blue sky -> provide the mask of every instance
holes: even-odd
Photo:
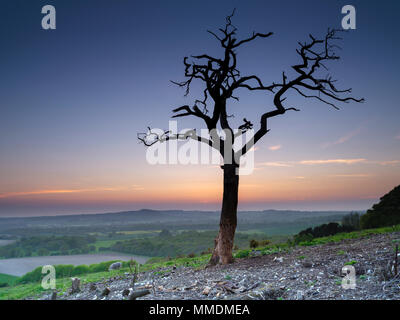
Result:
[[[167,128],[172,108],[193,101],[199,91],[195,88],[188,98],[183,97],[183,92],[169,81],[183,79],[182,57],[194,54],[222,54],[218,44],[207,32],[224,25],[225,16],[237,8],[233,21],[240,37],[246,37],[254,31],[275,33],[272,37],[255,41],[238,52],[239,66],[243,73],[256,74],[266,82],[280,81],[283,69],[290,75],[290,66],[298,62],[297,42],[307,40],[308,34],[323,36],[328,27],[340,28],[342,6],[350,3],[343,1],[126,1],[7,1],[0,3],[0,38],[2,42],[0,56],[1,83],[0,106],[0,216],[114,211],[149,207],[154,208],[219,209],[221,170],[212,167],[184,166],[151,166],[146,162],[144,146],[137,143],[136,134],[148,127]],[[354,96],[366,98],[365,104],[339,104],[340,112],[326,105],[294,95],[287,97],[291,105],[300,108],[302,112],[290,113],[270,121],[271,132],[256,146],[256,173],[242,179],[240,209],[282,208],[317,209],[346,209],[367,208],[381,196],[399,184],[400,133],[397,91],[399,63],[398,59],[399,1],[352,1],[357,13],[357,29],[346,33],[342,42],[341,61],[331,65],[331,72],[340,87],[352,87]],[[239,102],[232,101],[230,106],[237,126],[244,115],[256,124],[261,113],[273,106],[269,95],[242,91]],[[57,15],[57,30],[41,30],[41,7],[47,4],[55,5]],[[202,123],[193,119],[183,118],[178,121],[179,128],[202,128]],[[336,162],[318,163],[314,160],[364,159],[356,163],[346,164]],[[305,166],[301,161],[315,161]]]

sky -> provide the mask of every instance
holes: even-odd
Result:
[[[281,80],[282,71],[291,72],[290,66],[300,61],[295,51],[299,43],[308,40],[308,35],[323,36],[328,27],[341,28],[342,6],[352,4],[356,9],[356,29],[345,33],[341,43],[340,60],[330,65],[329,70],[340,88],[352,87],[352,96],[366,98],[364,103],[338,104],[340,111],[314,100],[291,94],[287,103],[302,110],[271,119],[268,124],[271,131],[254,148],[255,169],[252,174],[240,177],[239,210],[288,209],[313,210],[365,210],[400,183],[400,110],[398,106],[399,1],[191,1],[63,0],[30,1],[6,0],[0,2],[0,83],[0,216],[30,216],[108,212],[146,208],[220,210],[222,194],[222,171],[217,165],[207,164],[149,164],[146,158],[146,148],[137,141],[137,133],[146,131],[147,126],[166,129],[171,118],[171,109],[197,100],[201,84],[195,84],[189,97],[184,97],[184,91],[170,82],[184,80],[182,57],[204,53],[222,55],[218,42],[206,31],[224,26],[226,16],[237,8],[232,22],[238,29],[238,37],[245,38],[255,32],[275,32],[271,38],[255,40],[238,51],[238,64],[243,74],[257,74],[266,84]],[[240,91],[240,102],[230,100],[228,106],[233,124],[239,126],[243,116],[258,125],[260,114],[273,109],[271,94]],[[56,30],[41,29],[41,8],[48,3],[56,7]],[[186,117],[178,120],[178,128],[202,128],[203,124],[197,119]]]

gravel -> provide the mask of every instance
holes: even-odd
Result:
[[[134,290],[140,290],[149,289],[150,293],[137,300],[172,300],[185,299],[234,300],[238,299],[277,300],[317,300],[321,299],[336,300],[353,300],[400,299],[400,277],[387,276],[390,264],[394,261],[393,241],[400,239],[400,232],[388,234],[372,235],[367,238],[344,240],[342,242],[308,247],[297,247],[288,252],[261,256],[255,251],[253,257],[238,259],[232,264],[207,267],[197,269],[186,267],[171,267],[140,273],[135,284]],[[79,300],[116,300],[127,299],[129,294],[132,290],[132,275],[126,274],[97,282],[83,285],[80,292],[72,294],[66,293],[59,295],[56,299]],[[343,289],[342,284],[342,266],[352,261],[356,274],[356,282],[355,289]],[[49,299],[48,294],[41,299]]]

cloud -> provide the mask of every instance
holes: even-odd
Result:
[[[359,159],[337,159],[317,160],[305,160],[298,162],[301,164],[309,165],[328,164],[351,164],[363,162],[366,162],[366,159],[362,158],[357,158]]]
[[[0,199],[3,198],[34,195],[60,194],[79,193],[86,192],[107,191],[111,191],[134,190],[144,190],[144,188],[138,185],[133,185],[129,187],[109,187],[97,188],[75,189],[67,189],[45,190],[39,190],[20,192],[15,192],[1,193],[0,195]]]
[[[365,177],[369,177],[372,175],[368,174],[336,174],[334,175],[330,175],[333,177],[337,177],[350,178]]]
[[[78,190],[73,189],[69,190],[40,190],[34,191],[18,192],[14,192],[4,193],[0,194],[0,198],[14,197],[17,196],[33,195],[52,194],[72,193],[77,193],[87,191],[87,189],[82,189]]]
[[[292,167],[292,165],[287,163],[279,162],[263,162],[265,163],[261,163],[261,165],[265,166],[282,167]]]
[[[378,162],[378,164],[386,166],[387,165],[393,165],[400,164],[400,160],[390,160],[388,161],[382,161]]]
[[[281,149],[281,145],[273,145],[275,146],[270,146],[268,149],[272,151],[275,151]]]
[[[335,145],[342,144],[346,142],[355,136],[359,134],[362,130],[362,128],[358,128],[358,129],[352,131],[339,138],[339,139],[333,142],[328,142],[323,145],[323,148],[326,148],[330,146]]]

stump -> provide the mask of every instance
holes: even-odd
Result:
[[[80,279],[78,278],[71,278],[72,282],[71,290],[70,293],[72,294],[76,293],[80,291]]]

